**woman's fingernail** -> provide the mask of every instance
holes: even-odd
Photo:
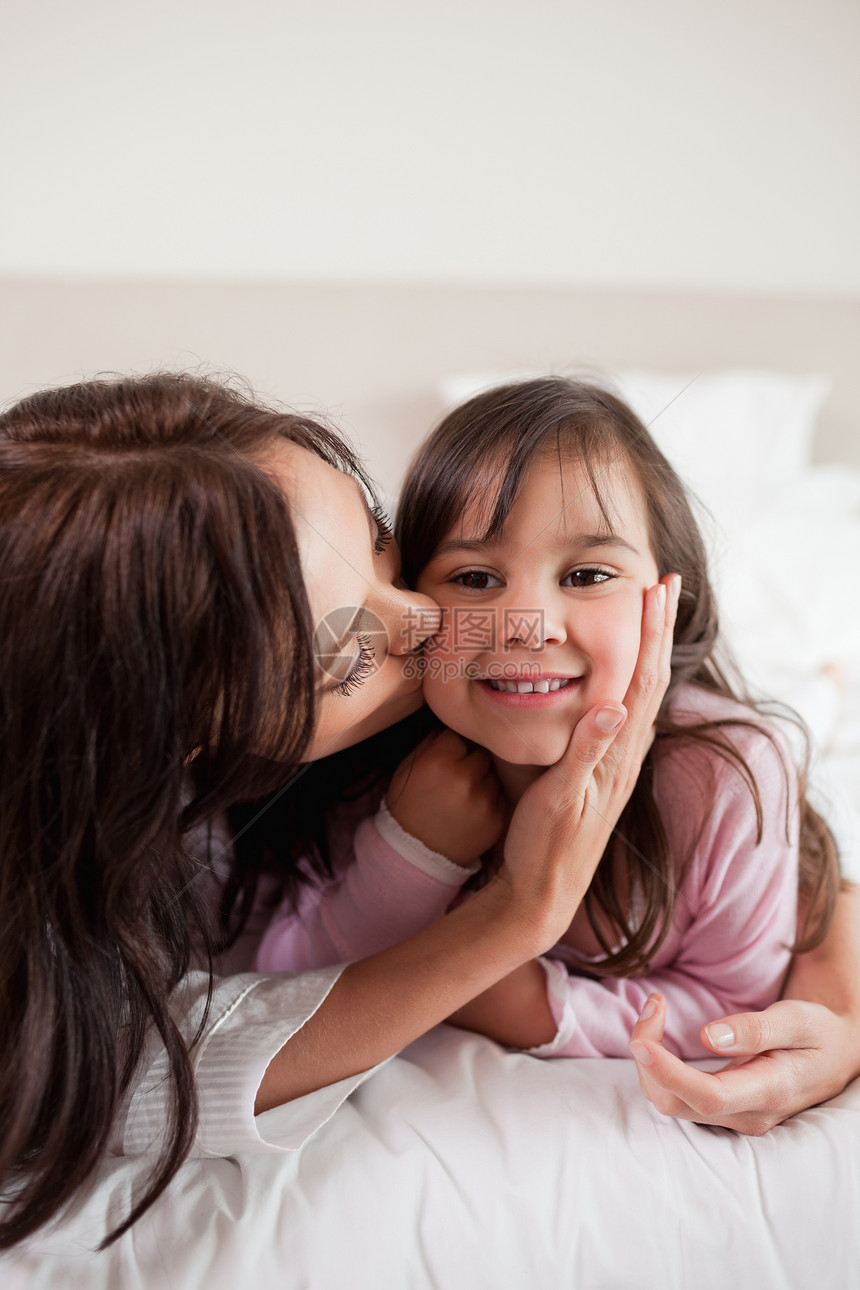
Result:
[[[646,1001],[639,1015],[639,1021],[646,1021],[652,1017],[657,1010],[657,1002],[653,997],[649,997]]]
[[[682,580],[681,576],[677,574],[673,576],[671,591],[672,598],[674,605],[678,602],[682,586]]]
[[[665,610],[667,595],[666,585],[662,583],[658,585],[656,594],[657,608],[661,611]]]
[[[616,730],[624,720],[625,712],[609,707],[603,707],[596,713],[595,722],[599,730],[605,733],[610,733]]]
[[[653,1056],[647,1048],[642,1042],[635,1040],[628,1041],[628,1047],[636,1060],[643,1065],[650,1066],[653,1062]]]
[[[711,1044],[715,1047],[722,1048],[731,1047],[735,1042],[736,1036],[732,1028],[724,1023],[713,1023],[705,1027],[705,1031]]]

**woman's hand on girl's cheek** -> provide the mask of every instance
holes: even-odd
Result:
[[[841,1015],[817,1003],[782,999],[761,1012],[739,1014],[720,1019],[703,1028],[702,1039],[714,1054],[733,1058],[717,1072],[702,1072],[669,1053],[662,1043],[666,1006],[662,995],[650,996],[633,1030],[630,1043],[644,1094],[663,1115],[729,1128],[753,1136],[761,1135],[796,1113],[838,1094],[857,1071],[858,1021],[853,1015]]]
[[[639,777],[644,759],[654,739],[654,725],[671,678],[671,662],[674,629],[681,581],[678,575],[670,574],[645,593],[640,648],[635,670],[623,702],[627,717],[622,727],[609,744],[593,771],[594,786],[602,795],[607,816],[615,824]],[[582,726],[594,714],[587,714],[580,722]],[[577,740],[575,731],[568,754]]]
[[[397,768],[387,794],[387,806],[390,813],[406,832],[455,863],[470,866],[502,836],[507,820],[507,808],[502,789],[493,769],[490,755],[483,749],[470,745],[451,730],[446,729],[428,736]]]
[[[628,720],[615,746],[615,755],[630,753],[640,766],[653,740],[653,728],[671,678],[671,660],[674,641],[674,631],[681,588],[680,574],[668,574],[646,592],[644,599],[640,647],[635,670],[623,702],[628,712]]]

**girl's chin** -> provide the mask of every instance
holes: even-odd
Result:
[[[494,745],[488,742],[484,744],[488,751],[503,762],[520,767],[532,767],[539,771],[558,762],[566,750],[568,741],[543,741],[539,743],[527,743],[512,740],[499,742]]]
[[[432,688],[425,685],[424,699],[438,718],[465,739],[482,747],[495,757],[512,765],[543,769],[556,763],[566,751],[578,714],[575,718],[553,723],[554,728],[549,728],[549,722],[534,722],[535,730],[519,730],[519,723],[500,721],[495,713],[490,713],[491,721],[483,713],[477,714],[483,719],[477,720],[470,710],[435,702],[437,697]]]

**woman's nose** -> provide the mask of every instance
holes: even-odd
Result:
[[[441,620],[441,610],[431,598],[409,589],[393,587],[387,625],[389,636],[389,653],[399,655],[415,651],[429,638],[439,631]]]

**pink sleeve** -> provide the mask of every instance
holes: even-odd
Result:
[[[788,815],[785,772],[779,755],[767,738],[758,734],[744,753],[759,786],[764,814],[762,842],[756,846],[757,825],[753,798],[737,771],[724,763],[717,769],[717,802],[700,835],[677,896],[672,931],[651,972],[643,977],[593,979],[569,975],[564,965],[551,957],[541,961],[547,974],[548,998],[558,1029],[555,1039],[532,1052],[540,1056],[630,1056],[626,1041],[650,991],[659,990],[667,999],[666,1047],[686,1059],[709,1055],[698,1035],[705,1022],[738,1011],[759,1010],[779,998],[796,932],[798,861],[796,793],[792,790],[792,808]],[[689,832],[696,815],[693,779],[673,774],[659,804],[670,843]]]
[[[334,858],[335,875],[332,881],[305,887],[296,910],[287,901],[278,908],[260,944],[255,963],[256,970],[296,972],[359,959],[397,943],[442,917],[462,884],[475,869],[461,867],[429,849],[398,826],[383,804],[375,818],[364,820]]]

